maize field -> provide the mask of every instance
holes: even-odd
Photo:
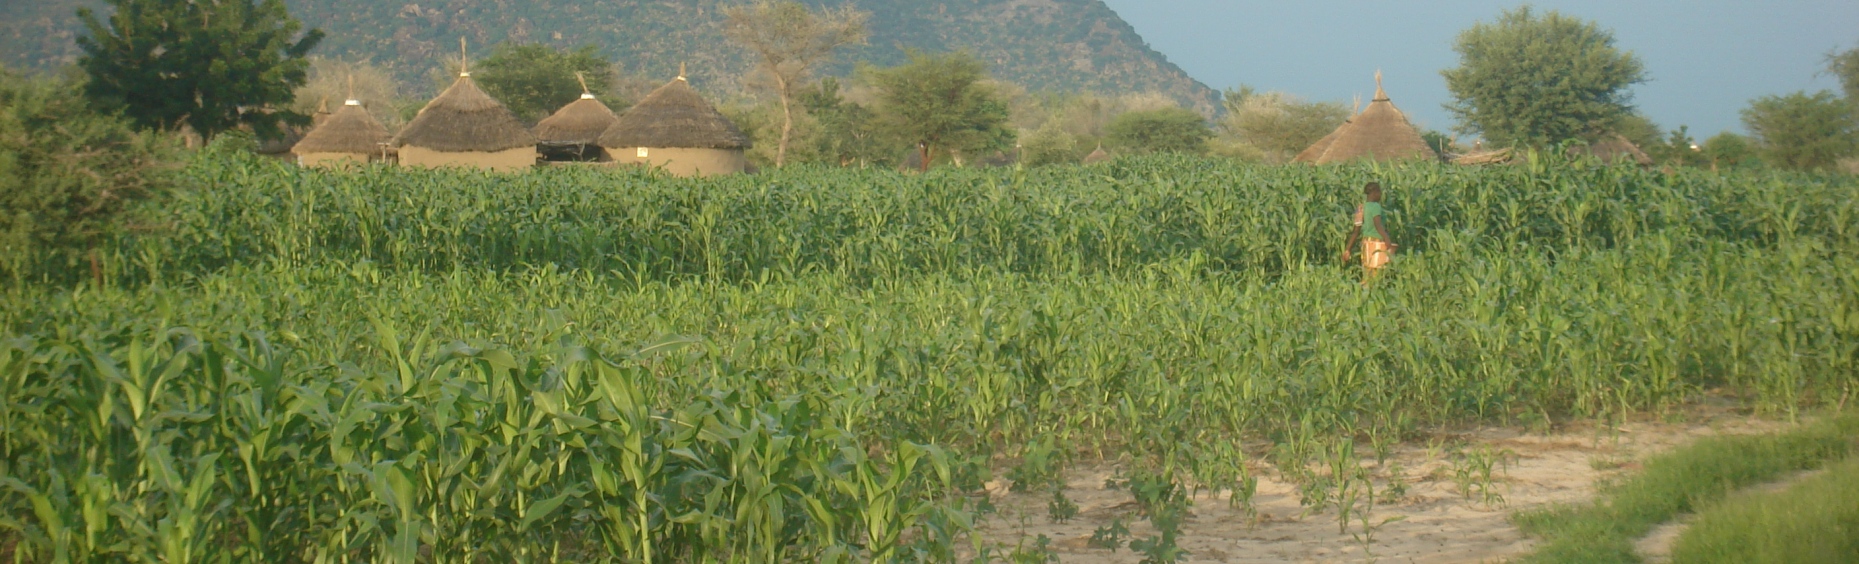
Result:
[[[0,555],[15,562],[949,561],[988,552],[972,531],[989,510],[983,482],[1032,476],[1029,460],[1112,459],[1186,487],[1241,495],[1266,445],[1298,462],[1343,443],[1379,452],[1437,426],[1627,417],[1720,395],[1773,414],[1848,405],[1859,389],[1859,179],[1774,172],[1668,172],[1539,158],[1518,166],[1462,169],[1444,165],[1277,167],[1182,157],[1128,158],[1095,167],[935,170],[925,174],[796,167],[756,175],[684,180],[650,173],[556,167],[518,176],[383,168],[327,173],[208,150],[177,174],[183,187],[100,250],[102,275],[49,251],[8,257],[0,269]],[[1382,182],[1399,255],[1391,270],[1364,288],[1359,267],[1340,262],[1349,217],[1366,180]]]

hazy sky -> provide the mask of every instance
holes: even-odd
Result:
[[[1458,65],[1451,45],[1458,32],[1480,21],[1493,22],[1500,13],[1522,3],[1462,0],[1391,1],[1345,0],[1105,0],[1154,47],[1197,79],[1219,90],[1245,83],[1266,90],[1286,91],[1307,99],[1349,102],[1358,94],[1365,104],[1374,91],[1373,73],[1381,68],[1390,98],[1418,125],[1444,131],[1453,124],[1442,105],[1451,99],[1439,70]],[[1739,113],[1752,98],[1801,90],[1839,89],[1834,79],[1823,74],[1825,53],[1859,46],[1859,0],[1543,0],[1532,5],[1595,21],[1614,32],[1619,47],[1636,53],[1644,62],[1650,81],[1633,87],[1634,103],[1665,130],[1688,124],[1694,138],[1703,139],[1722,130],[1742,131]]]

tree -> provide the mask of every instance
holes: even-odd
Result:
[[[783,120],[775,156],[775,166],[784,166],[794,124],[793,107],[797,90],[806,83],[814,67],[827,60],[835,49],[845,45],[863,43],[867,35],[865,23],[871,15],[847,5],[837,10],[825,10],[816,14],[800,3],[790,0],[760,0],[753,4],[723,8],[725,35],[754,53],[758,59],[756,71],[766,81],[761,83],[779,97]]]
[[[814,138],[816,154],[839,166],[887,163],[895,156],[895,148],[879,141],[880,136],[873,126],[874,118],[873,112],[864,106],[846,99],[840,94],[841,84],[837,78],[827,77],[815,84],[802,89],[797,94],[797,101],[818,125],[818,134]]]
[[[1214,135],[1203,117],[1194,111],[1176,107],[1147,111],[1127,112],[1114,119],[1107,128],[1107,144],[1126,153],[1169,152],[1200,154],[1206,151],[1207,140]]]
[[[77,14],[89,32],[76,40],[84,53],[77,64],[90,76],[84,91],[94,101],[124,109],[125,115],[141,128],[174,130],[186,126],[204,138],[245,125],[262,138],[281,136],[281,124],[306,125],[309,117],[282,108],[294,100],[294,89],[306,83],[306,55],[325,35],[318,29],[305,30],[288,12],[282,0],[198,0],[183,2],[168,0],[106,0],[114,9],[107,26],[88,8],[80,8]]]
[[[289,108],[297,113],[310,114],[320,111],[336,111],[345,100],[352,98],[361,101],[371,114],[392,131],[405,121],[398,117],[398,107],[408,102],[401,98],[398,84],[386,70],[369,62],[354,62],[313,56],[308,58],[310,65],[307,82],[295,91],[295,100]]]
[[[982,64],[966,51],[932,56],[911,50],[906,64],[886,69],[864,69],[867,79],[878,91],[876,125],[902,141],[918,148],[922,170],[927,171],[940,150],[951,155],[971,154],[1006,148],[1012,144],[1014,132],[1005,126],[1009,116],[1007,105],[984,80],[988,77]]]
[[[1828,69],[1839,81],[1846,96],[1855,106],[1859,106],[1859,47],[1842,52],[1829,54],[1827,58]]]
[[[1650,157],[1661,164],[1683,166],[1704,166],[1710,162],[1695,140],[1689,134],[1688,126],[1681,125],[1678,129],[1670,131],[1664,139],[1643,147]]]
[[[1703,160],[1714,170],[1754,166],[1760,165],[1760,161],[1753,143],[1747,137],[1731,132],[1723,132],[1705,141],[1701,149]]]
[[[1081,158],[1080,149],[1076,136],[1067,133],[1058,119],[1048,121],[1023,139],[1021,162],[1028,166],[1041,166],[1050,164],[1075,163]]]
[[[117,115],[94,111],[84,99],[67,95],[83,86],[71,80],[26,79],[0,68],[0,257],[3,268],[16,278],[26,273],[25,261],[64,258],[71,264],[88,253],[94,275],[101,275],[93,251],[109,233],[121,228],[121,218],[135,201],[153,195],[160,185],[157,173],[173,150],[168,139],[136,130],[130,122]]]
[[[1615,127],[1618,120],[1631,113],[1629,86],[1645,81],[1643,65],[1636,55],[1616,49],[1613,34],[1593,23],[1550,11],[1539,15],[1526,5],[1502,14],[1496,23],[1479,23],[1458,35],[1454,47],[1461,59],[1459,67],[1442,71],[1455,101],[1445,107],[1458,119],[1457,132],[1481,135],[1492,144],[1543,147],[1574,139],[1592,138]]]
[[[1351,109],[1341,103],[1329,102],[1304,102],[1289,94],[1277,92],[1258,92],[1248,85],[1223,92],[1222,103],[1228,113],[1219,122],[1219,128],[1229,139],[1251,145],[1273,162],[1285,162],[1337,128],[1350,117]]]
[[[1778,167],[1802,169],[1830,169],[1837,165],[1839,159],[1852,155],[1859,142],[1859,124],[1850,105],[1830,91],[1823,91],[1810,95],[1802,91],[1784,96],[1768,96],[1755,100],[1742,113],[1742,122],[1754,138],[1764,160]]]
[[[494,47],[491,56],[479,62],[472,71],[474,78],[483,89],[522,119],[535,123],[575,100],[583,93],[582,82],[584,77],[588,92],[607,98],[616,75],[612,64],[600,56],[596,47],[588,44],[570,52],[540,44],[515,44],[506,42]],[[607,104],[624,108],[617,101],[609,98]]]

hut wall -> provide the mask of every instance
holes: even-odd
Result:
[[[739,149],[657,148],[647,148],[647,157],[638,157],[638,148],[607,148],[615,164],[642,164],[662,167],[672,174],[680,176],[701,176],[740,173],[746,169],[748,163],[743,151]]]
[[[399,148],[399,161],[402,166],[430,168],[450,167],[465,168],[479,168],[492,171],[522,171],[533,167],[537,161],[537,154],[534,147],[520,147],[498,152],[446,152],[408,145]]]
[[[376,159],[371,159],[370,155],[347,153],[307,153],[296,156],[299,166],[323,168],[348,168],[360,166]]]

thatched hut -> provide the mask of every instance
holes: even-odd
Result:
[[[1377,89],[1373,99],[1367,108],[1295,158],[1296,162],[1308,162],[1321,164],[1363,160],[1389,161],[1402,160],[1440,160],[1440,154],[1429,146],[1400,110],[1394,106],[1382,86],[1380,73],[1376,74]]]
[[[454,84],[428,103],[391,143],[399,152],[400,165],[418,167],[473,167],[496,171],[524,170],[536,165],[536,138],[511,111],[478,88],[470,78],[469,72],[462,72]]]
[[[590,93],[584,93],[581,98],[565,106],[547,118],[538,123],[534,131],[538,142],[537,149],[545,161],[556,162],[604,162],[612,160],[610,156],[599,144],[599,137],[619,119],[613,112]]]
[[[1099,144],[1093,151],[1085,156],[1082,160],[1082,164],[1090,165],[1108,161],[1114,158]]]
[[[351,99],[339,110],[319,120],[316,126],[292,146],[291,150],[300,165],[314,167],[336,167],[384,159],[392,136],[385,127],[363,108],[359,101]]]
[[[749,138],[690,87],[685,77],[681,75],[669,83],[655,90],[635,105],[618,116],[617,121],[600,136],[599,145],[606,149],[615,163],[661,166],[674,175],[691,176],[737,173],[744,171],[748,164],[744,151],[752,146]]]
[[[1589,143],[1569,146],[1567,153],[1572,156],[1577,155],[1591,156],[1605,163],[1611,164],[1629,162],[1645,166],[1653,165],[1653,160],[1637,146],[1623,136],[1615,133],[1604,135]]]

